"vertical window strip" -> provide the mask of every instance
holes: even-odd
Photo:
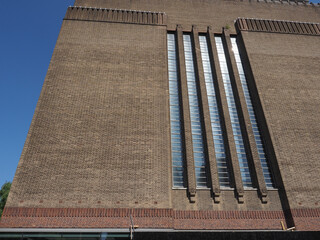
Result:
[[[235,57],[240,79],[246,102],[250,120],[258,152],[258,153],[262,168],[265,181],[267,188],[274,188],[274,184],[273,182],[269,164],[266,157],[264,147],[261,138],[260,129],[258,125],[256,120],[256,116],[253,108],[250,93],[247,84],[247,80],[245,76],[237,44],[236,39],[236,37],[231,37],[232,47]]]
[[[230,179],[224,143],[223,133],[221,125],[220,115],[217,102],[217,98],[210,62],[207,39],[205,35],[200,35],[199,38],[201,54],[202,61],[203,67],[208,100],[210,117],[215,151],[220,187],[230,188]]]
[[[231,83],[225,54],[223,46],[222,39],[220,36],[216,36],[215,38],[218,55],[219,62],[226,95],[228,108],[231,121],[234,139],[236,146],[237,155],[239,163],[242,181],[244,187],[251,188],[253,187],[252,181],[249,168],[248,162],[241,132],[241,129],[238,115]]]
[[[170,112],[171,134],[172,165],[173,183],[173,187],[178,188],[184,188],[184,160],[182,148],[181,121],[180,96],[179,88],[178,71],[177,64],[176,41],[175,34],[171,33],[167,33],[168,53],[168,62],[169,84]]]
[[[183,38],[185,58],[186,72],[188,93],[190,112],[191,126],[193,147],[195,167],[196,180],[196,184],[198,188],[202,188],[207,187],[206,164],[203,143],[202,126],[200,118],[200,111],[198,99],[197,85],[195,73],[191,38],[190,34],[183,34]]]

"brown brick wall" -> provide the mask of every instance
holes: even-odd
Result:
[[[268,202],[264,204],[261,204],[261,200],[259,199],[258,194],[256,190],[248,190],[244,191],[244,204],[239,204],[235,196],[235,192],[231,190],[232,191],[222,190],[221,192],[220,199],[220,203],[215,203],[212,198],[210,190],[197,190],[195,202],[194,204],[190,204],[190,203],[186,197],[186,190],[172,190],[172,205],[174,209],[185,210],[199,210],[197,209],[206,210],[261,210],[272,211],[277,210],[281,210],[282,206],[279,197],[278,191],[268,191]]]
[[[173,1],[169,0],[139,0],[135,1],[125,0],[120,1],[114,0],[76,0],[74,6],[98,7],[105,8],[129,9],[164,12],[167,14],[167,23],[169,28],[173,30],[176,28],[176,24],[181,24],[183,28],[191,30],[192,25],[197,25],[199,31],[206,31],[207,25],[212,25],[214,31],[221,32],[221,28],[229,25],[234,31],[234,22],[238,17],[286,20],[306,22],[320,22],[320,9],[319,5],[305,5],[292,2],[290,4],[284,1],[281,4],[279,1],[273,2],[261,2],[245,0],[244,1],[236,0],[226,1],[228,0],[204,0],[200,1],[192,0],[177,0]]]
[[[171,185],[168,160],[170,156],[168,141],[169,135],[167,63],[166,58],[166,27],[127,24],[69,21],[64,21],[50,65],[25,148],[14,179],[7,206],[80,207],[129,207],[149,206],[170,207],[170,190]]]
[[[146,11],[124,10],[111,9],[99,8],[75,7],[69,7],[65,16],[65,19],[72,20],[80,20],[99,21],[103,21],[123,23],[133,23],[153,25],[166,25],[166,17],[165,13],[154,12]]]
[[[239,30],[248,31],[263,32],[282,33],[291,34],[314,35],[320,35],[320,24],[318,23],[306,23],[290,21],[267,20],[260,19],[256,19],[238,18],[236,22],[236,26]]]
[[[108,15],[103,16],[101,11],[68,13],[62,27],[13,183],[6,209],[20,207],[25,216],[6,216],[2,221],[2,226],[13,227],[61,227],[67,224],[76,227],[127,227],[127,218],[112,217],[107,219],[98,217],[86,218],[79,216],[71,219],[41,216],[29,217],[39,208],[55,212],[54,207],[73,212],[72,208],[158,208],[166,211],[185,210],[199,211],[206,216],[205,211],[225,211],[229,217],[203,217],[172,218],[140,217],[140,226],[183,229],[281,229],[280,220],[291,221],[290,217],[246,218],[245,211],[254,211],[257,216],[274,212],[281,214],[288,208],[317,211],[319,202],[319,128],[319,75],[319,37],[288,34],[242,32],[244,42],[274,150],[281,177],[276,175],[281,191],[268,191],[267,203],[262,204],[257,191],[244,191],[244,203],[239,204],[234,191],[221,191],[220,203],[214,203],[211,190],[197,190],[194,203],[189,202],[187,190],[171,190],[171,168],[166,36],[167,30],[176,30],[176,25],[180,23],[180,31],[190,31],[192,25],[197,25],[196,31],[207,32],[207,26],[212,26],[210,33],[222,33],[222,28],[228,25],[232,28],[224,36],[235,34],[234,22],[238,17],[289,20],[308,22],[320,22],[319,7],[290,4],[225,1],[191,1],[186,0],[168,1],[139,1],[77,0],[74,5],[162,12],[166,12],[167,27],[148,22],[121,23]],[[319,221],[319,215],[298,215],[291,210],[297,228],[304,230],[314,230]],[[218,76],[221,94],[225,97],[221,82],[221,76]],[[224,98],[223,111],[227,110]],[[26,212],[24,208],[36,208]],[[230,125],[228,131],[232,138]]]
[[[135,225],[137,225],[141,228],[156,228],[177,229],[181,230],[186,229],[202,230],[209,229],[258,229],[281,230],[281,225],[280,221],[284,221],[284,215],[282,211],[183,211],[175,211],[171,209],[96,209],[92,208],[88,209],[64,209],[60,208],[50,209],[22,208],[7,208],[4,213],[0,227],[14,227],[31,228],[35,227],[48,228],[129,228],[130,224],[130,215],[132,216]]]
[[[130,215],[134,222],[134,224],[142,228],[188,230],[186,229],[199,230],[206,230],[210,229],[219,230],[244,230],[282,230],[282,221],[285,225],[285,214],[281,211],[194,211],[163,209],[131,209],[125,208],[121,209],[117,208],[112,209],[92,208],[67,208],[56,208],[52,209],[40,208],[6,208],[1,221],[0,227],[5,228],[13,227],[17,228],[130,228]],[[313,231],[318,230],[320,219],[320,210],[315,210],[308,209],[304,210],[293,210],[295,216],[300,217],[296,226],[296,230],[306,230]]]
[[[257,88],[271,136],[284,184],[291,208],[318,208],[320,191],[320,182],[319,173],[320,165],[319,161],[320,155],[320,148],[318,143],[320,138],[319,132],[320,126],[318,119],[320,119],[320,113],[317,109],[320,104],[319,91],[320,93],[320,84],[319,80],[320,72],[319,64],[320,60],[320,38],[316,36],[308,36],[283,34],[265,33],[242,32],[246,49],[248,53]]]

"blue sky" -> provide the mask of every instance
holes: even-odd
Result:
[[[6,181],[12,181],[21,153],[43,83],[64,15],[68,6],[73,5],[74,0],[56,0],[52,1],[36,0],[14,0],[6,1],[2,0],[0,7],[0,97],[0,107],[1,111],[0,118],[0,187]],[[319,4],[320,0],[314,0],[314,2]]]
[[[5,181],[12,181],[22,150],[38,99],[49,64],[51,57],[67,7],[74,4],[74,0],[56,0],[52,1],[36,0],[13,0],[7,1],[1,0],[0,11],[0,121],[0,188]]]

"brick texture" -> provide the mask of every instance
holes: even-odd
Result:
[[[319,92],[320,88],[319,80],[320,72],[318,65],[320,61],[320,51],[318,47],[320,43],[320,38],[313,36],[293,36],[289,34],[255,33],[243,32],[244,43],[248,53],[253,73],[255,77],[256,84],[268,125],[280,168],[284,183],[284,187],[288,196],[291,208],[318,208],[318,197],[320,193],[319,163],[320,151],[318,140],[320,136],[316,129],[320,128],[319,122],[314,119],[320,119],[319,111],[316,110],[320,104]]]
[[[143,25],[106,24],[98,22],[82,22],[65,20],[63,25],[50,65],[30,130],[27,142],[18,167],[8,201],[8,206],[20,206],[29,207],[38,204],[44,207],[95,207],[104,206],[135,207],[153,205],[161,207],[170,207],[169,147],[167,143],[169,136],[168,97],[167,93],[168,85],[166,67],[166,31],[164,27]]]
[[[295,226],[299,230],[319,230],[320,165],[319,130],[320,54],[319,49],[320,39],[315,29],[307,27],[314,35],[299,35],[287,22],[309,22],[318,28],[320,20],[320,7],[309,4],[282,2],[229,1],[153,0],[120,1],[110,0],[75,0],[75,7],[68,8],[53,55],[12,186],[0,227],[42,227],[127,228],[129,224],[128,215],[133,214],[137,224],[144,228],[201,229],[281,229],[280,221],[284,221],[290,227]],[[228,44],[230,35],[237,34],[241,37],[251,75],[249,87],[254,93],[253,106],[259,106],[257,120],[264,123],[262,129],[268,145],[266,149],[271,159],[278,189],[268,191],[266,203],[262,203],[257,190],[243,190],[222,81],[215,45],[210,48],[216,70],[224,128],[228,140],[227,153],[236,177],[234,190],[221,190],[219,202],[215,202],[210,189],[195,189],[194,171],[189,169],[189,189],[172,190],[168,83],[166,34],[167,30],[176,31],[178,26],[180,40],[177,47],[182,60],[182,32],[194,30],[193,34],[209,32],[209,42],[214,43],[214,34],[222,34]],[[237,18],[274,19],[281,21],[282,34],[265,31],[237,31],[234,22]],[[186,137],[189,168],[193,167],[191,140]],[[182,87],[186,84],[183,60],[179,63]],[[185,123],[189,123],[187,105],[183,103]],[[201,95],[206,100],[206,95],[202,78]],[[231,56],[231,63],[231,74],[237,70]],[[252,29],[264,28],[259,21]],[[191,135],[190,126],[186,126],[186,136]],[[230,43],[225,50],[232,55]],[[208,126],[208,112],[206,108],[205,117]],[[182,98],[187,99],[185,86]],[[201,66],[196,73],[202,74]],[[241,203],[236,200],[241,195]],[[201,107],[207,107],[205,101]]]
[[[287,21],[266,20],[264,19],[249,19],[239,18],[236,23],[239,30],[244,31],[270,32],[277,33],[295,34],[310,35],[320,35],[320,24],[314,23],[306,23]]]
[[[137,225],[141,228],[152,228],[191,229],[197,230],[204,229],[261,229],[262,225],[264,229],[270,229],[277,230],[281,229],[281,225],[280,221],[284,221],[284,214],[280,211],[188,211],[182,210],[175,211],[171,209],[98,209],[94,208],[84,209],[74,209],[70,208],[66,209],[57,208],[51,209],[19,208],[6,208],[1,221],[1,227],[46,228],[128,228],[130,225],[130,215],[132,216],[135,225]],[[319,218],[319,214],[316,216]]]
[[[177,0],[173,1],[167,0],[152,0],[152,5],[149,0],[126,1],[108,0],[75,0],[75,6],[86,6],[102,8],[127,9],[161,12],[165,12],[167,16],[167,24],[169,29],[175,30],[177,24],[181,24],[182,28],[191,31],[193,25],[197,25],[199,31],[206,31],[207,26],[212,25],[214,32],[221,32],[221,28],[228,25],[234,31],[234,21],[240,17],[260,19],[271,19],[319,23],[320,13],[320,5],[315,5],[283,1],[281,2],[276,0],[272,2],[261,1],[237,0],[232,0],[228,1],[222,0],[213,1],[209,0],[200,1],[188,0]]]
[[[140,11],[126,10],[116,9],[98,8],[76,7],[69,7],[66,14],[65,19],[70,20],[80,20],[108,22],[129,23],[145,24],[156,25],[165,25],[166,21],[166,17],[165,13],[154,12],[146,11]]]
[[[130,228],[130,217],[131,215],[135,225],[137,225],[141,228],[169,229],[184,230],[188,229],[199,230],[206,230],[210,229],[223,230],[235,229],[258,230],[281,230],[282,226],[281,221],[285,223],[285,214],[281,211],[194,211],[163,209],[140,209],[116,208],[112,209],[94,208],[6,208],[0,223],[0,227],[4,228],[8,228],[12,227],[17,228]],[[306,230],[313,231],[317,230],[320,222],[320,210],[306,209],[304,210],[292,210],[295,217],[299,218],[296,226],[297,230]]]

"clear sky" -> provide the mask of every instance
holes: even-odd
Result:
[[[5,181],[12,181],[22,150],[38,99],[60,29],[64,15],[68,6],[73,5],[75,0],[1,0],[0,11],[0,121],[0,188]]]
[[[49,64],[51,57],[67,7],[73,4],[75,0],[1,0],[0,11],[0,116],[0,188],[5,181],[12,181],[22,150],[41,89]],[[314,0],[312,2],[319,4],[320,0]]]

